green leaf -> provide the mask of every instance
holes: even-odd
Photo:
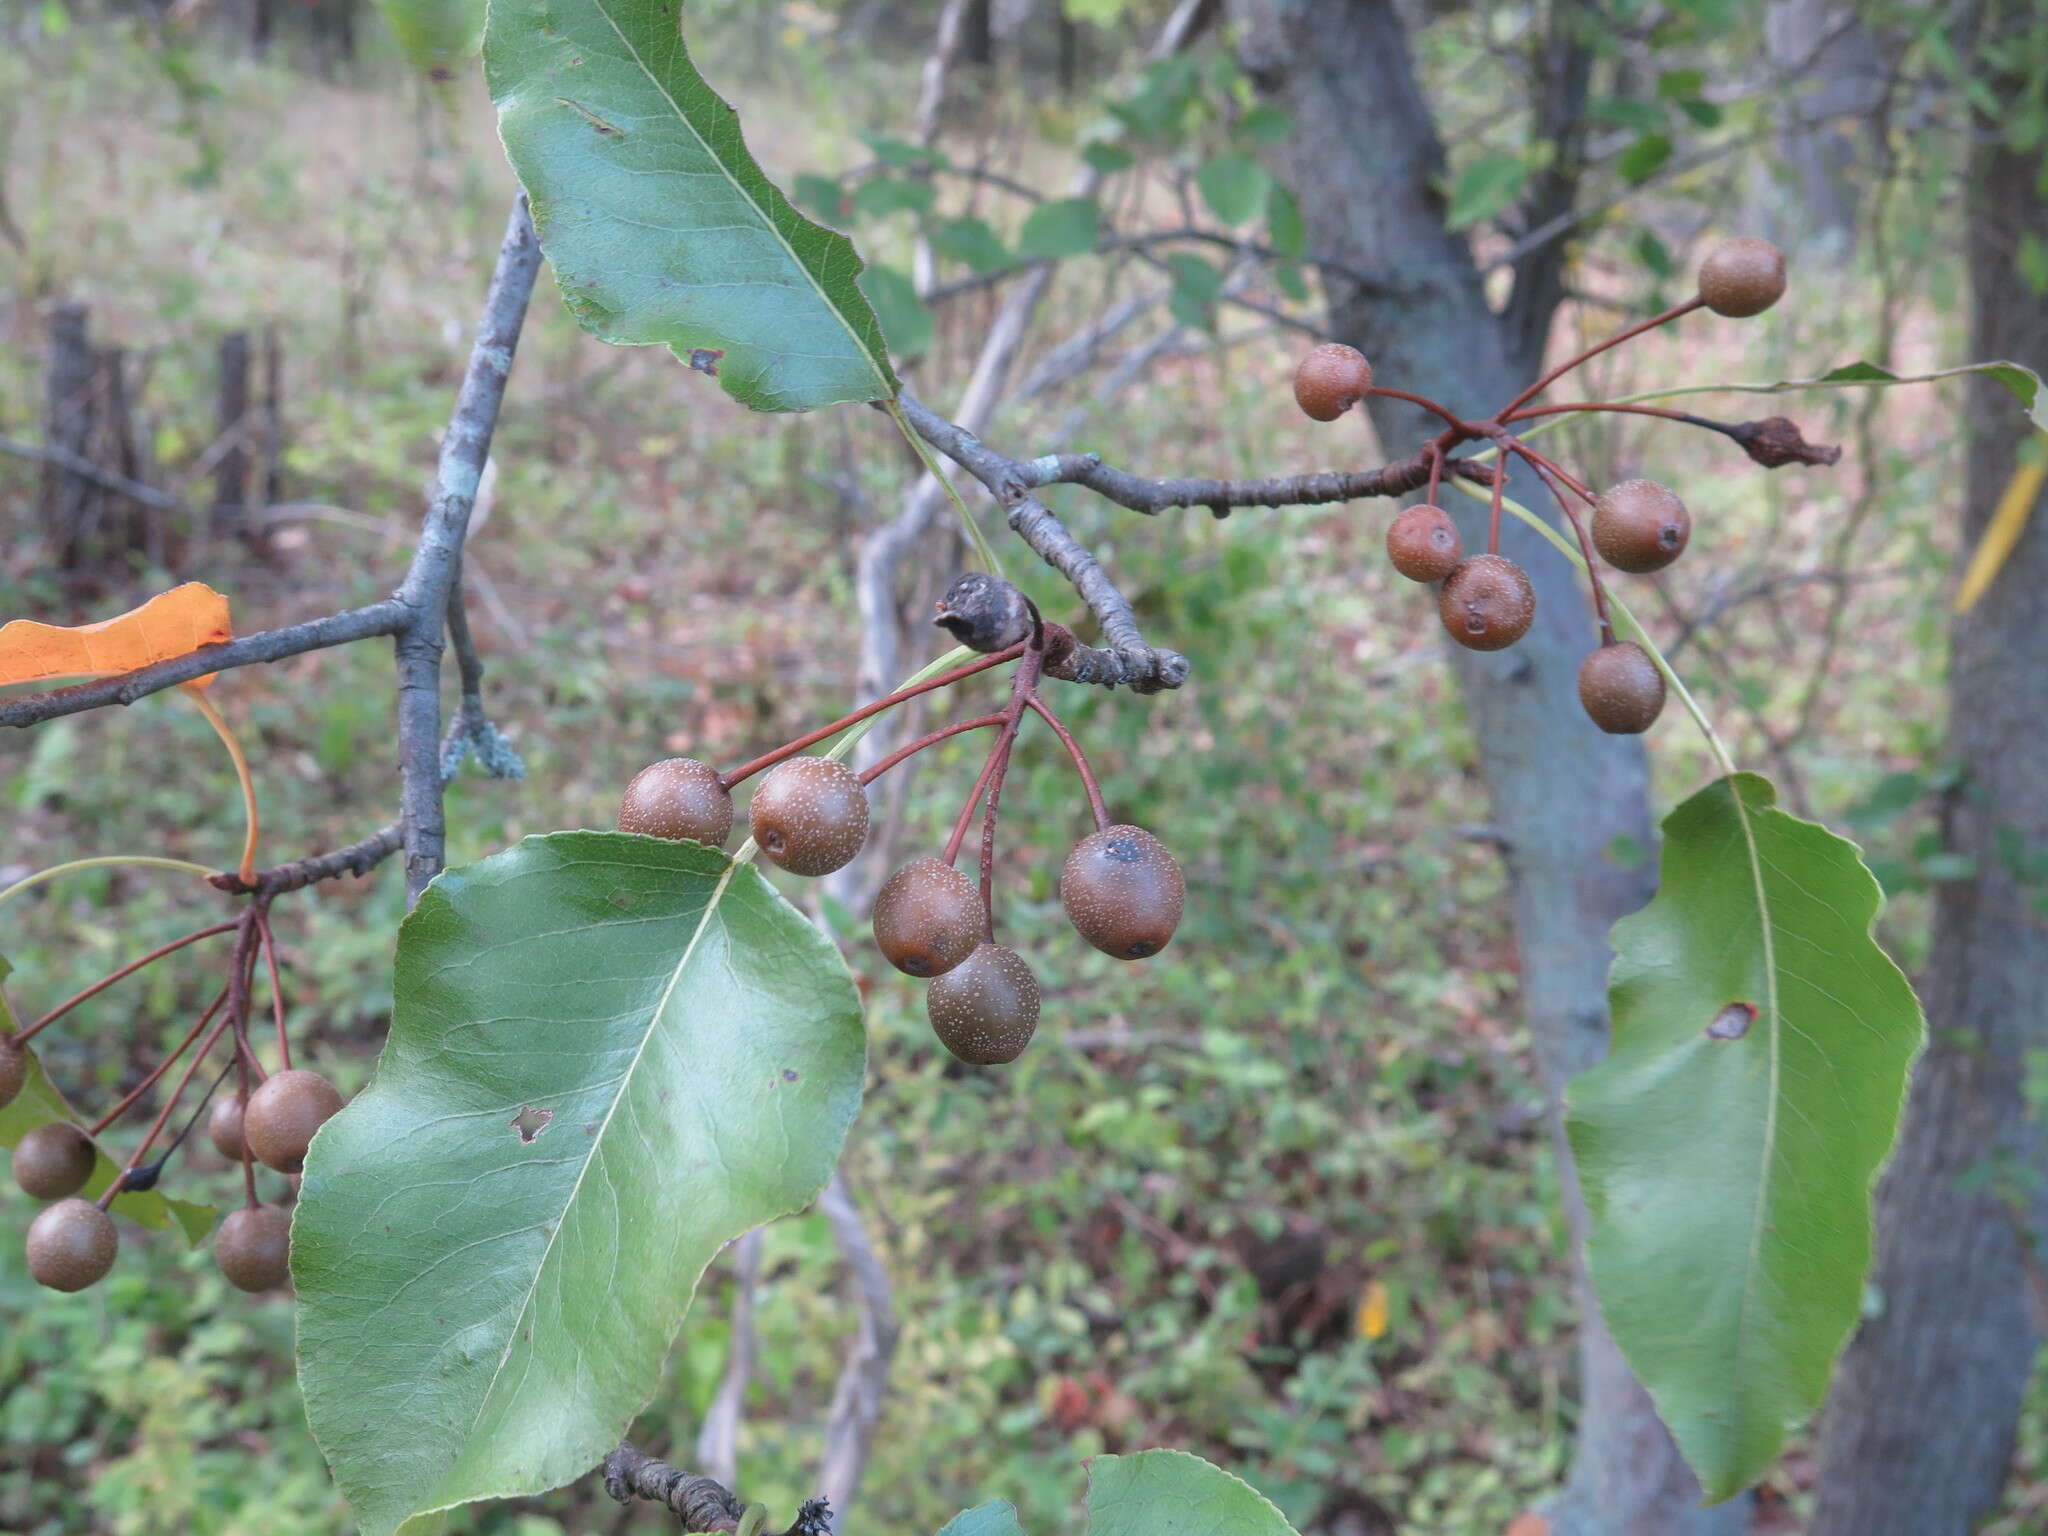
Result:
[[[1871,1186],[1896,1134],[1908,1068],[1924,1037],[1920,1009],[1904,976],[1870,937],[1880,891],[1853,844],[1778,809],[1768,780],[1746,773],[1711,783],[1665,819],[1660,891],[1649,906],[1614,927],[1613,1050],[1569,1089],[1569,1130],[1591,1218],[1588,1259],[1603,1314],[1712,1501],[1730,1498],[1754,1481],[1821,1399],[1835,1358],[1856,1322],[1871,1250]]]
[[[585,329],[609,343],[669,345],[684,360],[697,350],[723,350],[716,377],[732,397],[757,409],[788,411],[896,395],[880,325],[856,283],[862,264],[848,239],[801,216],[761,171],[742,140],[736,114],[699,76],[679,35],[677,8],[665,0],[496,0],[484,47],[486,72],[508,157],[531,198],[534,222],[568,307]]]
[[[1070,198],[1044,202],[1035,207],[1024,223],[1019,238],[1019,248],[1025,255],[1047,259],[1059,259],[1087,253],[1095,247],[1098,238],[1099,210],[1092,198]]]
[[[1275,250],[1290,258],[1298,258],[1304,254],[1306,245],[1305,224],[1297,201],[1284,186],[1275,181],[1270,188],[1267,200],[1267,219],[1268,237]]]
[[[861,182],[854,192],[853,201],[856,210],[866,217],[877,218],[901,211],[923,213],[932,206],[935,194],[932,184],[927,180],[910,177],[883,177],[877,176]]]
[[[408,60],[438,82],[452,79],[456,71],[475,57],[484,37],[487,0],[375,0]]]
[[[1506,208],[1521,191],[1528,178],[1528,165],[1521,156],[1507,154],[1488,154],[1475,159],[1460,172],[1451,188],[1446,219],[1447,227],[1455,230],[1465,228],[1494,216]]]
[[[1235,226],[1247,223],[1259,213],[1265,201],[1271,178],[1258,161],[1243,153],[1228,153],[1214,156],[1196,170],[1194,180],[1207,206],[1226,225]]]
[[[941,255],[962,263],[978,274],[998,271],[1012,264],[1012,255],[985,220],[971,215],[954,218],[936,225],[931,232],[932,247]]]
[[[13,1148],[27,1132],[47,1123],[66,1121],[85,1127],[86,1123],[49,1078],[32,1046],[24,1049],[28,1069],[22,1091],[0,1111],[0,1148]],[[165,1229],[175,1222],[189,1243],[196,1247],[210,1235],[218,1212],[213,1207],[169,1198],[155,1191],[123,1193],[114,1200],[111,1211],[149,1229]],[[82,1194],[95,1199],[109,1187],[120,1168],[101,1150]],[[0,1035],[12,1035],[20,1028],[4,993],[0,991]],[[11,966],[0,956],[0,981],[10,974]]]
[[[1097,1456],[1088,1461],[1090,1536],[1193,1536],[1294,1536],[1290,1526],[1277,1508],[1249,1484],[1192,1454],[1171,1450],[1151,1450],[1128,1456]]]
[[[939,1536],[1025,1536],[1015,1509],[1009,1502],[997,1500],[963,1511],[942,1527]]]
[[[1272,275],[1276,284],[1286,296],[1297,302],[1306,302],[1309,297],[1309,288],[1300,266],[1293,262],[1280,262],[1272,268]]]
[[[1087,144],[1082,151],[1083,160],[1098,173],[1107,176],[1128,169],[1136,163],[1136,157],[1128,150],[1113,142],[1098,140]]]
[[[1674,148],[1670,139],[1660,133],[1647,133],[1640,136],[1616,159],[1616,171],[1630,184],[1639,184],[1660,170],[1671,158]]]
[[[892,268],[878,264],[867,269],[860,278],[863,291],[879,316],[893,352],[898,356],[912,356],[922,352],[930,345],[934,329],[933,317],[920,299],[911,278]]]
[[[1273,145],[1285,140],[1294,132],[1294,122],[1291,116],[1282,109],[1267,102],[1259,102],[1250,107],[1239,121],[1236,128],[1236,135],[1245,141],[1265,145]]]
[[[851,211],[851,205],[839,182],[832,178],[810,173],[798,174],[793,183],[796,201],[823,219],[844,219]]]
[[[1169,312],[1183,324],[1212,331],[1215,324],[1215,309],[1222,292],[1223,279],[1219,269],[1202,258],[1179,252],[1165,259],[1173,281],[1173,288],[1169,298]]]
[[[366,1536],[386,1536],[420,1516],[484,1498],[534,1494],[582,1475],[607,1452],[650,1398],[704,1266],[727,1240],[811,1201],[827,1179],[859,1101],[865,1059],[858,999],[837,949],[751,869],[697,844],[604,832],[557,832],[440,875],[399,931],[392,1026],[372,1085],[323,1128],[310,1154],[291,1244],[299,1307],[299,1371],[310,1424]]]
[[[935,148],[879,133],[863,134],[863,140],[882,163],[900,168],[919,167],[943,168],[947,163],[946,157]]]

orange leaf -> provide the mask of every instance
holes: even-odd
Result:
[[[1375,1279],[1369,1283],[1356,1313],[1355,1325],[1358,1336],[1368,1341],[1376,1341],[1386,1334],[1389,1322],[1390,1298],[1388,1288],[1383,1281]]]
[[[201,582],[189,582],[158,595],[119,617],[71,628],[18,619],[0,627],[0,685],[54,678],[122,674],[233,638],[228,599]],[[208,674],[185,685],[200,688],[211,683],[217,674]]]

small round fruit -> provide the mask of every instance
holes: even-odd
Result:
[[[77,1194],[88,1181],[96,1164],[97,1150],[85,1133],[69,1123],[57,1122],[38,1126],[24,1134],[14,1149],[11,1168],[16,1182],[26,1193],[41,1200],[54,1201]]]
[[[1591,530],[1593,542],[1603,559],[1619,570],[1640,575],[1655,572],[1674,562],[1688,545],[1691,526],[1689,512],[1674,492],[1653,480],[1633,479],[1616,485],[1596,498]]]
[[[822,876],[843,867],[859,853],[867,833],[870,812],[867,796],[855,773],[840,761],[816,756],[798,756],[782,762],[766,775],[749,804],[752,834],[765,856],[782,868],[802,876]]]
[[[908,975],[929,978],[945,974],[969,956],[981,940],[986,919],[974,878],[937,858],[924,857],[895,871],[878,891],[873,913],[873,929],[877,944],[891,964]]]
[[[229,1282],[247,1293],[274,1290],[288,1283],[290,1213],[285,1208],[267,1203],[233,1210],[223,1221],[214,1238],[214,1253],[217,1265]]]
[[[1181,869],[1162,843],[1150,833],[1136,826],[1116,825],[1082,839],[1069,854],[1060,877],[1060,895],[1069,919],[1091,945],[1121,960],[1139,960],[1159,953],[1169,942],[1183,914],[1186,887]]]
[[[1369,363],[1357,349],[1340,343],[1327,343],[1314,348],[1300,361],[1294,381],[1294,394],[1299,407],[1312,419],[1325,422],[1337,419],[1361,399],[1372,384],[1373,372]]]
[[[973,1065],[997,1065],[1012,1062],[1022,1053],[1035,1031],[1040,1009],[1040,989],[1026,962],[1012,949],[983,941],[965,960],[933,981],[927,992],[928,1016],[937,1037],[956,1058]]]
[[[292,1069],[272,1075],[252,1092],[243,1115],[243,1133],[250,1151],[267,1166],[284,1173],[302,1172],[305,1155],[316,1132],[344,1104],[340,1094],[324,1076],[308,1070]]]
[[[244,1134],[246,1100],[238,1094],[218,1100],[209,1114],[207,1135],[220,1155],[232,1162],[240,1162],[245,1158],[247,1145]]]
[[[671,758],[651,764],[633,777],[623,795],[617,822],[620,831],[676,840],[686,839],[721,848],[729,836],[734,818],[733,802],[717,771],[707,764],[690,758]]]
[[[1439,592],[1439,615],[1446,631],[1460,644],[1474,650],[1489,651],[1503,649],[1521,639],[1533,622],[1536,598],[1526,573],[1512,560],[1493,554],[1481,554],[1460,562],[1445,580]]]
[[[1462,559],[1462,540],[1450,515],[1437,506],[1424,503],[1408,506],[1391,522],[1385,540],[1390,561],[1399,574],[1415,582],[1434,582],[1444,579]]]
[[[1772,308],[1786,289],[1786,262],[1782,251],[1771,242],[1751,237],[1737,237],[1715,247],[1703,261],[1698,274],[1698,295],[1710,310],[1725,317],[1750,317]]]
[[[1634,641],[1625,641],[1605,645],[1586,655],[1577,678],[1580,700],[1589,717],[1601,730],[1611,734],[1638,734],[1648,729],[1660,715],[1667,694],[1664,677],[1645,649]]]
[[[118,1249],[118,1235],[113,1221],[94,1201],[68,1197],[42,1211],[30,1225],[26,1238],[27,1265],[32,1278],[41,1286],[63,1292],[76,1292],[92,1286],[110,1271]]]
[[[10,1037],[0,1038],[0,1109],[3,1109],[17,1097],[25,1083],[27,1072],[27,1051]]]

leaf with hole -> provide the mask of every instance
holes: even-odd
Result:
[[[648,1403],[703,1269],[726,1241],[813,1200],[829,1175],[860,1097],[865,1048],[855,989],[836,948],[748,867],[700,845],[616,833],[560,831],[440,875],[400,929],[392,1025],[373,1084],[322,1129],[310,1153],[291,1246],[299,1306],[299,1371],[310,1425],[365,1536],[383,1536],[466,1501],[537,1493],[585,1474]]]
[[[897,391],[879,323],[856,282],[863,265],[845,236],[807,220],[763,173],[744,143],[737,115],[701,78],[679,33],[678,9],[664,0],[496,0],[484,44],[485,70],[508,157],[531,200],[534,224],[568,307],[585,329],[609,343],[667,345],[685,361],[697,350],[723,350],[716,377],[730,396],[757,409],[790,411],[893,397]]]
[[[1647,908],[1615,925],[1611,1054],[1568,1089],[1569,1131],[1590,1215],[1589,1264],[1604,1317],[1712,1501],[1747,1488],[1780,1452],[1789,1430],[1818,1407],[1835,1359],[1857,1321],[1871,1249],[1871,1188],[1897,1131],[1908,1068],[1924,1037],[1919,1006],[1903,974],[1871,937],[1881,894],[1853,844],[1777,808],[1769,781],[1746,772],[1711,783],[1666,818],[1659,892]]]

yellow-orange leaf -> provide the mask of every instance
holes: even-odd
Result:
[[[1390,1304],[1388,1288],[1383,1281],[1375,1279],[1369,1283],[1357,1311],[1355,1322],[1358,1336],[1368,1341],[1375,1341],[1384,1336],[1388,1329]]]
[[[0,626],[0,685],[54,678],[122,674],[233,638],[228,599],[201,582],[189,582],[158,595],[125,614],[85,626],[66,627],[19,619]],[[207,674],[186,686],[205,687],[218,674]]]

